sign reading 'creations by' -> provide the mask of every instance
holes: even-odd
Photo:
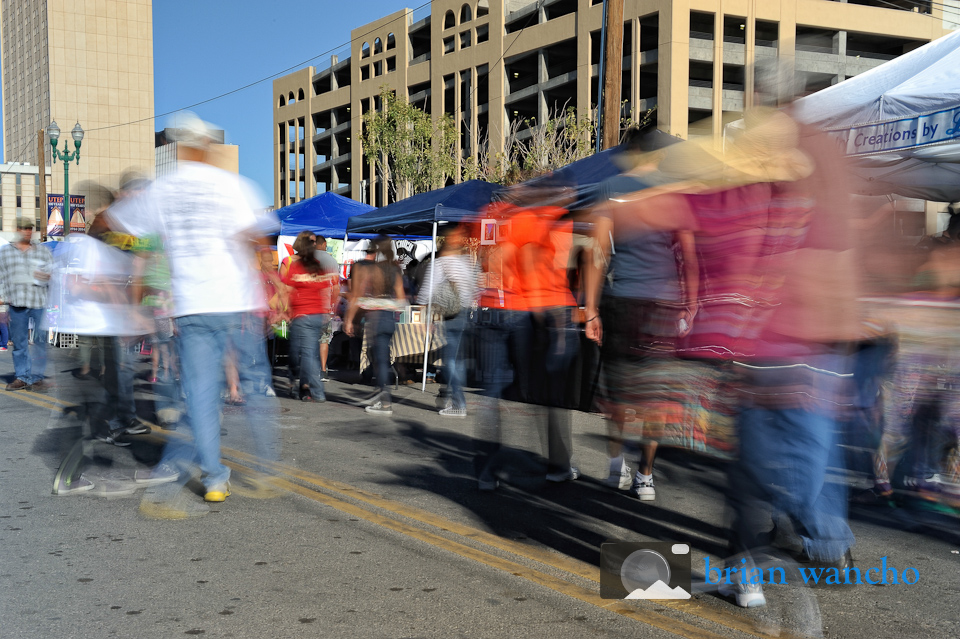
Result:
[[[835,136],[847,155],[860,155],[916,147],[960,138],[960,106],[929,114],[885,122],[848,128],[831,130],[830,134]]]

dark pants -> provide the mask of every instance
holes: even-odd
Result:
[[[521,311],[481,311],[478,319],[477,330],[479,350],[481,393],[481,406],[477,416],[476,424],[474,465],[477,476],[486,479],[494,470],[495,458],[501,447],[501,422],[499,402],[505,390],[514,380],[518,362],[516,358],[525,358],[522,354],[528,348],[530,328],[528,314]]]
[[[573,324],[570,307],[557,307],[530,314],[532,341],[538,354],[542,357],[543,370],[539,401],[547,407],[547,421],[539,430],[542,447],[548,463],[548,473],[565,472],[571,468],[572,450],[571,414],[567,406],[567,383],[573,363],[577,358],[579,347],[579,329]]]
[[[113,413],[111,428],[116,430],[127,426],[137,415],[134,394],[134,346],[141,339],[137,337],[104,337],[103,341],[106,347],[104,385],[106,395],[105,404],[112,409]]]
[[[389,385],[390,361],[390,344],[396,328],[395,313],[391,311],[369,311],[366,316],[368,339],[372,336],[373,340],[372,349],[372,359],[377,385],[381,391],[381,401],[385,404],[389,404],[391,400],[388,389]]]

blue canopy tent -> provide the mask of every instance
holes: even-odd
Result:
[[[432,235],[433,245],[431,252],[431,260],[435,259],[438,224],[474,218],[490,201],[493,194],[499,187],[494,184],[477,180],[471,180],[444,188],[416,195],[364,214],[352,217],[347,224],[347,231],[352,234],[356,232],[370,232],[401,231],[406,235]],[[422,391],[425,391],[430,335],[428,330],[424,347],[424,357]],[[432,322],[432,294],[428,302],[427,316]]]
[[[351,217],[347,225],[347,231],[352,235],[358,232],[369,232],[402,231],[404,235],[428,236],[432,233],[435,240],[436,224],[444,222],[456,222],[476,216],[483,207],[490,202],[491,196],[500,187],[492,183],[476,180],[472,180],[444,188],[412,196],[371,212]]]
[[[553,184],[562,184],[576,189],[576,199],[568,208],[572,210],[578,210],[587,208],[595,204],[599,193],[599,184],[604,180],[622,173],[622,169],[614,163],[613,158],[621,152],[619,147],[614,147],[571,163],[549,174],[531,179],[524,184],[535,187],[539,184],[548,180]]]
[[[280,235],[295,236],[305,230],[330,238],[343,239],[346,233],[348,220],[352,217],[374,210],[372,206],[358,202],[330,192],[327,192],[279,209],[275,212],[281,221]],[[373,237],[369,235],[362,237]]]

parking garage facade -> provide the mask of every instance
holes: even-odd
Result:
[[[320,66],[304,68],[273,81],[275,206],[281,207],[329,190],[379,207],[388,203],[388,193],[365,159],[359,136],[363,113],[380,107],[379,93],[386,86],[436,118],[448,113],[455,119],[462,157],[476,156],[481,144],[494,153],[501,151],[514,120],[520,130],[529,122],[542,122],[572,106],[581,117],[595,117],[599,97],[603,0],[438,0],[416,12],[404,9],[351,31],[349,46]],[[656,105],[659,128],[677,136],[719,135],[724,123],[738,118],[751,103],[753,91],[752,64],[759,59],[788,58],[806,77],[810,90],[819,90],[872,68],[945,34],[949,25],[938,2],[881,0],[625,0],[621,97],[623,118],[637,117]]]

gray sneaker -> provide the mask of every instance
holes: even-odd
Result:
[[[138,470],[134,472],[134,482],[141,485],[148,486],[164,484],[176,481],[179,477],[179,471],[174,467],[169,464],[163,463],[150,470]]]
[[[467,412],[465,408],[455,408],[450,406],[439,411],[439,415],[443,417],[454,418],[458,418],[462,419],[467,417]]]
[[[385,405],[380,401],[378,401],[373,404],[365,407],[365,412],[373,414],[389,416],[393,414],[392,407],[391,405]]]
[[[59,496],[63,496],[90,491],[94,488],[94,484],[81,474],[79,477],[68,482],[66,478],[61,478],[59,483],[53,493]]]

